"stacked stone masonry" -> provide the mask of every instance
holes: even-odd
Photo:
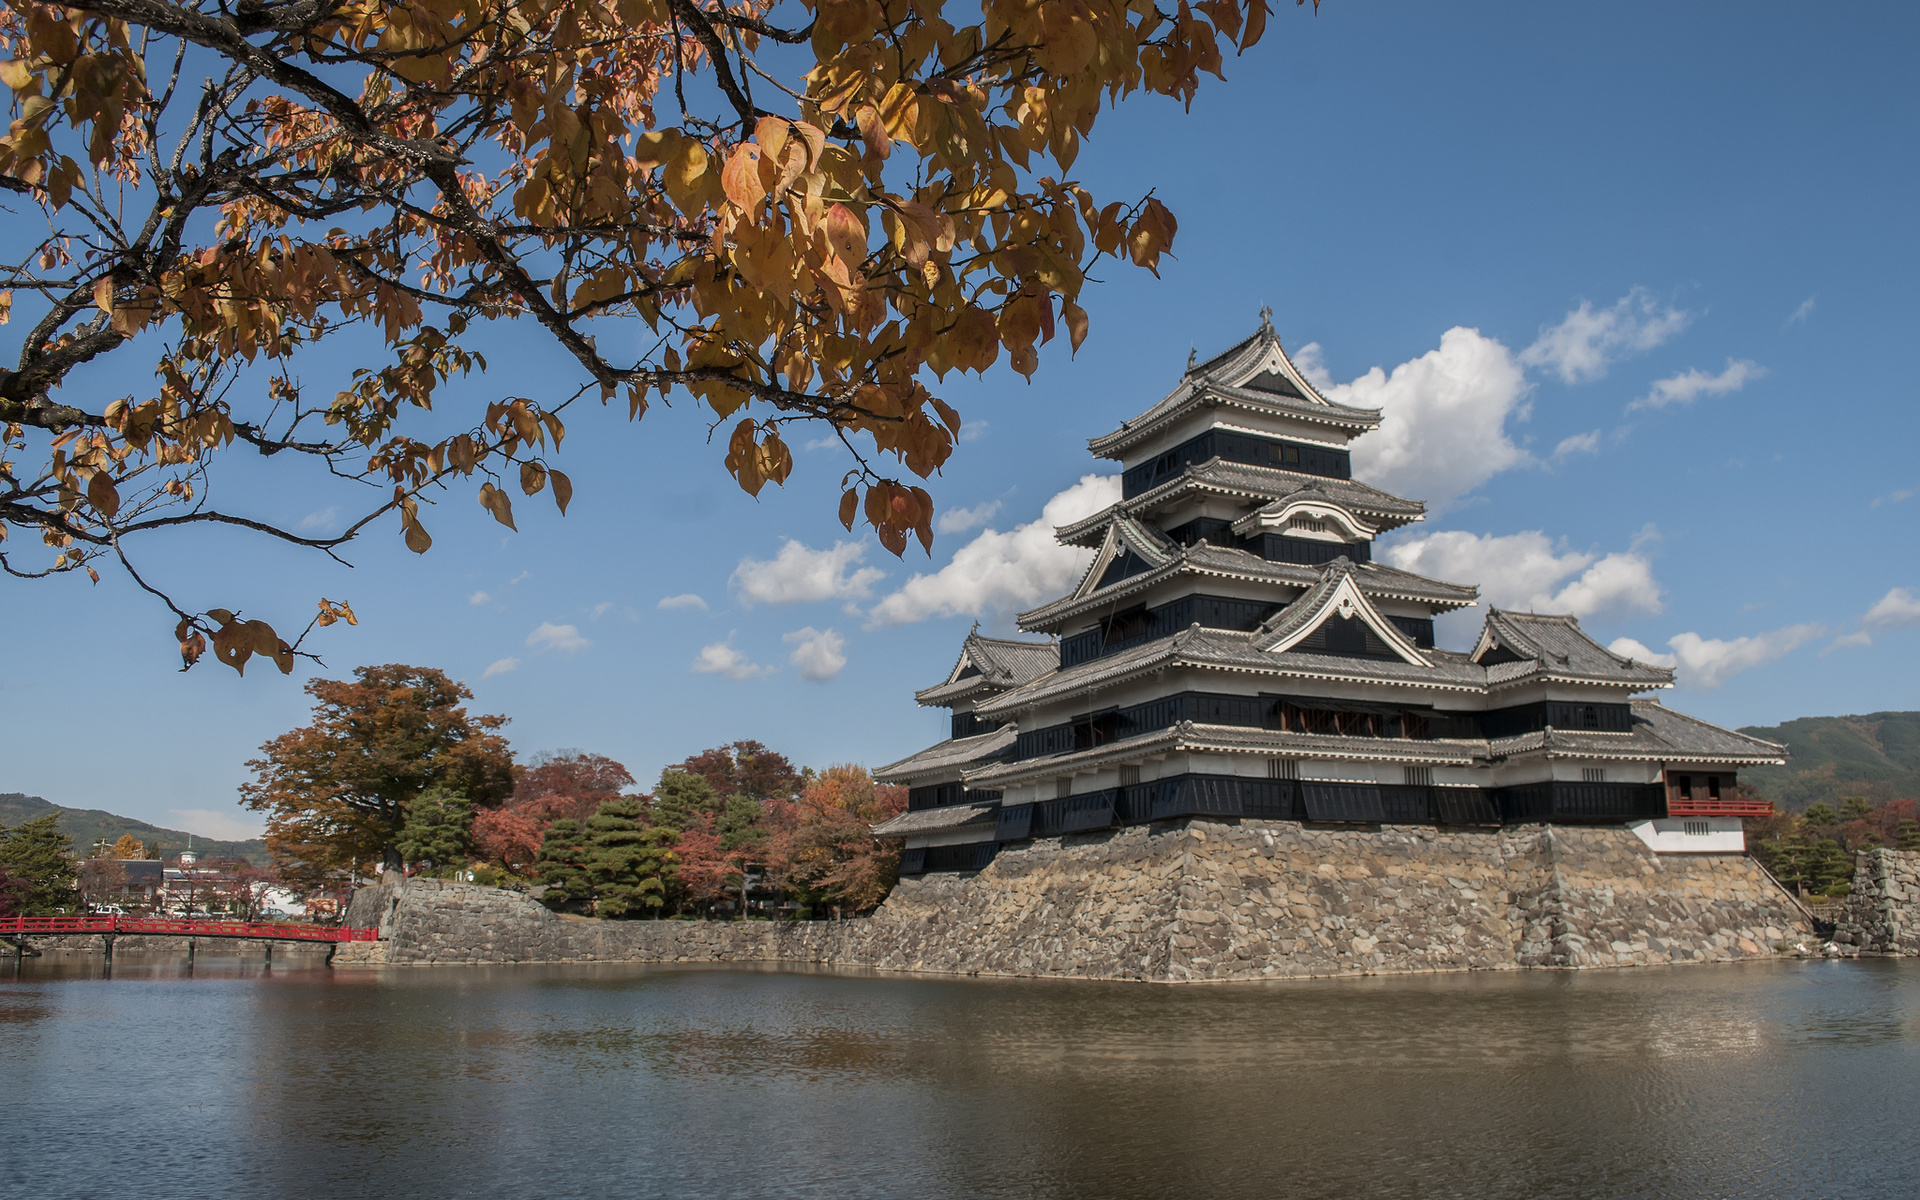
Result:
[[[1877,849],[1857,855],[1855,877],[1846,903],[1836,922],[1833,941],[1861,953],[1920,957],[1920,852]]]
[[[935,973],[1191,982],[1479,969],[1607,967],[1763,958],[1805,942],[1811,931],[1800,907],[1745,855],[1657,855],[1623,827],[1535,826],[1455,832],[1431,827],[1322,828],[1281,821],[1191,820],[1008,846],[984,871],[905,879],[871,918],[831,922],[601,921],[555,915],[527,896],[480,886],[425,880],[369,891],[356,898],[356,924],[377,915],[385,941],[342,947],[335,964],[378,961],[409,964],[551,962],[773,962]]]

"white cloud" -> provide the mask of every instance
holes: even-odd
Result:
[[[1767,372],[1765,368],[1750,360],[1736,360],[1729,358],[1726,368],[1715,376],[1696,368],[1656,381],[1647,395],[1635,400],[1627,406],[1627,411],[1690,404],[1701,395],[1724,395],[1740,389],[1748,382],[1763,377]]]
[[[1870,626],[1881,628],[1920,623],[1920,598],[1907,588],[1893,588],[1870,608],[1863,618],[1864,623]]]
[[[996,515],[1002,506],[1000,500],[980,504],[970,508],[954,508],[943,511],[937,519],[936,531],[941,534],[958,534],[984,525]]]
[[[593,607],[589,612],[590,619],[597,620],[608,612],[612,610],[614,606],[613,602],[600,602]]]
[[[506,657],[497,660],[490,664],[483,672],[483,678],[488,678],[512,672],[520,665],[520,659],[516,657]]]
[[[844,637],[831,629],[822,631],[809,626],[783,635],[783,641],[796,646],[789,658],[790,664],[798,668],[803,679],[825,681],[834,678],[846,664],[847,659],[843,652],[845,644]]]
[[[1916,493],[1911,489],[1897,489],[1876,498],[1870,504],[1870,508],[1877,508],[1887,504],[1897,504],[1910,498]]]
[[[1816,297],[1808,296],[1784,322],[1785,327],[1804,322],[1816,308]]]
[[[1395,494],[1418,496],[1438,505],[1463,495],[1500,471],[1530,461],[1527,453],[1508,438],[1505,427],[1509,417],[1525,417],[1529,384],[1506,346],[1471,329],[1456,326],[1443,334],[1438,348],[1386,372],[1378,366],[1349,383],[1339,384],[1327,379],[1316,344],[1303,347],[1296,360],[1329,398],[1343,404],[1383,409],[1381,428],[1360,437],[1352,446],[1355,476]]]
[[[898,590],[882,598],[868,613],[868,627],[906,624],[937,617],[1027,608],[1055,598],[1073,586],[1091,558],[1091,551],[1060,545],[1054,538],[1054,529],[1095,514],[1121,499],[1121,483],[1118,475],[1088,475],[1047,501],[1040,518],[1004,533],[988,528],[958,550],[947,566],[932,574],[916,574]]]
[[[226,812],[203,809],[169,809],[170,813],[182,829],[202,837],[230,841],[243,841],[261,837],[264,831],[264,824],[256,819],[246,819]]]
[[[803,443],[803,450],[810,452],[836,448],[843,446],[839,438],[829,435],[811,439]]]
[[[1693,314],[1660,304],[1646,288],[1636,288],[1609,308],[1596,311],[1590,302],[1583,301],[1578,309],[1570,311],[1560,324],[1543,330],[1537,340],[1518,355],[1519,364],[1528,367],[1545,367],[1569,384],[1604,378],[1610,363],[1626,355],[1652,349],[1686,329]]]
[[[557,625],[544,621],[526,638],[526,645],[530,648],[545,650],[556,650],[568,653],[575,653],[591,644],[589,640],[584,638],[573,624]]]
[[[1616,653],[1675,670],[1677,683],[1704,691],[1717,688],[1735,675],[1775,660],[1824,634],[1824,627],[1812,624],[1799,624],[1755,636],[1728,640],[1703,638],[1691,631],[1676,635],[1667,642],[1673,653],[1659,654],[1631,638],[1616,639],[1608,648]]]
[[[1598,452],[1601,434],[1598,429],[1590,432],[1567,437],[1557,444],[1552,456],[1556,460],[1563,459],[1577,453],[1594,453]]]
[[[687,593],[663,598],[656,605],[656,609],[671,610],[692,608],[703,612],[708,611],[709,607],[707,603],[701,596],[691,593]]]
[[[774,673],[778,668],[753,663],[750,658],[731,644],[734,633],[730,632],[726,640],[713,643],[701,648],[690,669],[697,673],[718,674],[730,680],[744,680]]]
[[[481,606],[490,602],[491,598],[489,594],[484,591],[477,591],[469,595],[468,602],[471,606]]]
[[[1863,631],[1857,631],[1835,638],[1829,645],[1820,652],[1820,657],[1824,658],[1839,649],[1862,647],[1868,647],[1873,644],[1871,635]]]
[[[1668,643],[1678,683],[1705,691],[1717,688],[1735,675],[1775,660],[1819,637],[1825,632],[1823,627],[1812,624],[1799,624],[1758,635],[1727,640],[1703,638],[1693,631],[1674,635]]]
[[[508,582],[510,586],[515,586],[531,578],[531,571],[524,570]]]
[[[857,599],[871,596],[874,583],[885,577],[885,571],[867,566],[851,569],[864,558],[865,546],[854,542],[837,542],[832,549],[817,551],[789,538],[773,560],[741,559],[729,582],[741,592],[743,604],[750,606],[755,602],[780,605],[835,599]]]
[[[977,441],[986,435],[990,428],[990,423],[982,418],[964,422],[958,440],[964,443],[971,443]]]
[[[335,505],[310,513],[303,517],[297,525],[302,530],[332,532],[338,528],[338,510]]]
[[[1608,648],[1612,653],[1635,660],[1641,663],[1672,669],[1677,666],[1678,660],[1675,655],[1658,653],[1637,640],[1627,637],[1619,637],[1609,644]]]
[[[1392,566],[1436,579],[1479,585],[1483,601],[1495,607],[1587,616],[1600,612],[1635,609],[1656,613],[1661,611],[1663,590],[1654,577],[1650,562],[1635,549],[1604,554],[1560,549],[1540,530],[1502,536],[1445,531],[1397,542],[1381,551]]]

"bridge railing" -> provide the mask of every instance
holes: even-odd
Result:
[[[0,935],[133,934],[240,938],[324,942],[354,942],[378,940],[378,930],[302,924],[129,917],[117,915],[78,915],[72,916],[0,918]]]

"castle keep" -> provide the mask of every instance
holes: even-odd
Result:
[[[1424,517],[1424,506],[1352,479],[1349,441],[1379,426],[1380,412],[1330,402],[1297,370],[1266,321],[1253,336],[1187,369],[1171,394],[1089,446],[1122,466],[1123,499],[1105,511],[1056,531],[1060,542],[1096,551],[1073,593],[1018,617],[1020,628],[1046,640],[969,636],[946,680],[917,694],[920,703],[952,710],[951,737],[876,773],[910,788],[909,810],[875,831],[904,839],[902,877],[983,870],[1004,851],[1049,838],[1188,819],[1278,821],[1331,830],[1497,831],[1523,825],[1605,827],[1633,833],[1651,852],[1739,854],[1744,848],[1739,818],[1768,810],[1735,794],[1741,767],[1782,761],[1783,748],[1675,712],[1648,694],[1672,686],[1671,671],[1614,654],[1588,637],[1574,617],[1488,610],[1477,642],[1464,654],[1435,646],[1434,617],[1476,604],[1471,584],[1430,579],[1374,561],[1373,539]]]

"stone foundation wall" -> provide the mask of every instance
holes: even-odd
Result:
[[[1765,957],[1806,939],[1810,931],[1798,906],[1744,855],[1656,855],[1624,828],[1523,826],[1490,832],[1427,828],[1327,829],[1280,821],[1194,821],[1040,840],[1004,851],[982,872],[905,879],[872,917],[838,922],[601,921],[558,916],[526,896],[475,885],[418,879],[363,906],[386,912],[384,956],[390,962],[792,962],[905,971],[1183,982],[1450,970],[1643,965]],[[378,950],[343,947],[335,965],[383,958]]]
[[[1878,849],[1861,852],[1856,859],[1856,871],[1851,891],[1835,924],[1833,941],[1861,953],[1920,956],[1920,852]]]

